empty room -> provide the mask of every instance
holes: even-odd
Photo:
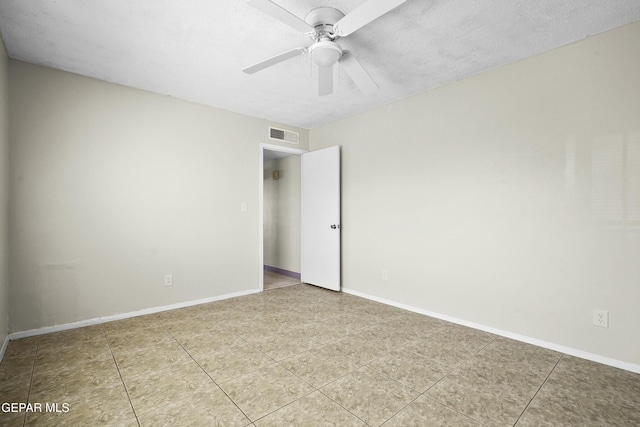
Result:
[[[247,0],[226,2],[209,0],[0,0],[0,426],[518,426],[639,426],[640,415],[640,3],[636,0],[482,0]]]

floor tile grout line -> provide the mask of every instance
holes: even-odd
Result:
[[[139,427],[141,424],[139,419],[137,412],[134,406],[130,395],[123,377],[119,367],[117,359],[110,344],[109,338],[103,326],[101,329],[107,343],[110,352],[117,370],[124,389],[137,422]]]
[[[317,391],[348,412],[354,416],[368,426],[371,426],[371,424],[367,422],[359,416],[355,414],[350,410],[338,402],[326,393],[321,389],[318,389]]]
[[[236,403],[219,384],[216,383],[218,386],[227,396],[243,413],[250,420],[252,424],[261,419],[272,413],[277,411],[303,398],[318,390],[312,385],[308,383],[294,373],[290,371],[280,363],[280,361],[274,359],[270,356],[254,346],[251,346],[262,353],[272,361],[270,364],[243,374],[236,377],[222,382],[222,383],[233,380],[240,377],[251,374],[260,369],[272,366],[277,364],[285,369],[313,388],[312,391],[277,409],[255,420],[251,420],[249,416],[243,412]],[[248,344],[251,345],[248,341],[244,340],[244,338],[240,337],[242,339]]]
[[[333,379],[320,387],[316,387],[299,376],[285,366],[281,365],[290,372],[322,394],[354,416],[364,422],[366,425],[371,425],[355,414],[328,395],[321,389],[335,382],[340,379],[345,377],[359,370],[364,367],[366,367],[376,373],[380,374],[385,377],[401,385],[401,386],[411,388],[388,376],[368,366],[370,362],[377,359],[377,357],[365,363],[360,365],[359,365],[354,369],[348,372]],[[416,391],[418,395],[416,399],[422,394]],[[396,415],[400,411],[398,411],[393,415],[389,419]],[[349,357],[345,355],[346,358],[350,358]],[[385,422],[389,421],[387,419]],[[401,410],[405,408],[403,407]]]
[[[235,402],[217,382],[210,376],[209,376],[236,406],[253,423],[285,407],[290,405],[299,400],[317,391],[322,394],[354,416],[369,425],[369,424],[328,396],[319,389],[289,369],[281,363],[283,360],[314,350],[311,349],[292,355],[283,359],[277,360],[272,357],[268,354],[240,335],[231,331],[243,341],[275,362],[267,366],[272,366],[277,364],[312,388],[313,390],[309,392],[289,403],[274,410],[255,420],[251,420],[248,415],[244,413]],[[355,369],[331,381],[330,383],[349,374],[365,365],[365,364],[359,366]],[[201,368],[206,372],[186,349],[184,349]],[[239,376],[237,378],[254,372],[260,368]],[[317,342],[317,343],[321,348],[325,344]],[[329,384],[327,382],[323,387]],[[330,342],[335,340],[331,340],[326,343]],[[226,380],[231,381],[232,379]]]
[[[536,392],[529,401],[516,420],[512,426],[516,426],[531,404],[535,399],[544,386],[547,382],[553,373],[560,362],[566,355],[562,352],[560,356],[547,376]]]
[[[298,356],[302,354],[307,353],[319,348],[324,347],[324,345],[320,345],[320,347],[315,347],[311,349],[298,353],[277,361],[281,366],[299,378],[306,383],[313,387],[320,392],[320,389],[354,372],[367,365],[370,361],[362,364],[358,364],[353,370],[348,371],[348,372],[333,379],[320,387],[317,387],[307,381],[294,372],[289,369],[280,362]],[[340,355],[352,361],[354,360],[348,356],[340,353]],[[326,343],[329,343],[336,340],[332,340]]]
[[[480,351],[496,340],[495,338],[488,343],[470,357],[466,359],[462,362],[455,366],[448,365],[441,363],[446,366],[452,368],[445,375],[429,387],[423,392],[420,395],[432,400],[457,413],[466,418],[478,423],[483,426],[485,426],[485,423],[470,416],[462,412],[456,408],[454,408],[443,402],[427,394],[430,390],[438,384],[443,381],[456,370],[469,361]],[[433,361],[437,363],[441,362],[434,361]],[[434,360],[429,358],[427,359]]]
[[[422,397],[422,393],[418,393],[418,395],[413,399],[396,412],[390,417],[383,422],[380,427],[382,427],[393,418],[414,402],[419,398]]]
[[[476,419],[466,414],[455,408],[449,406],[443,402],[440,401],[431,396],[427,395],[425,391],[421,396],[431,400],[440,404],[452,411],[467,419],[472,421],[484,427],[492,427],[484,422]]]
[[[480,425],[480,426],[491,427],[491,426],[487,424],[483,421],[481,421],[463,412],[456,408],[450,406],[445,402],[443,402],[427,394],[428,389],[418,397],[422,396],[435,402],[443,406],[447,409],[458,414],[459,415],[476,423]]]
[[[384,425],[414,402],[421,397],[431,400],[439,404],[467,419],[477,423],[482,426],[486,426],[487,425],[463,413],[456,409],[450,407],[442,402],[439,401],[430,396],[426,395],[426,391],[417,395],[413,400],[403,407],[383,423],[380,427],[384,427]]]
[[[160,321],[161,325],[171,337],[196,364],[203,372],[227,397],[250,422],[251,423],[246,425],[252,425],[253,423],[249,417],[242,410],[236,403],[216,381],[209,374],[200,364],[195,358],[182,344],[177,337],[175,337],[171,331]],[[170,368],[168,366],[158,369],[158,371]],[[178,399],[179,401],[188,399],[187,395],[181,399]],[[148,375],[147,373],[143,375]],[[137,422],[141,425],[139,421]]]
[[[222,392],[250,422],[253,425],[253,420],[249,417],[229,395],[221,386],[202,366],[195,358],[179,341],[171,332],[167,330],[169,334],[173,337],[180,346],[187,354],[198,366],[204,373]]]
[[[422,393],[422,395],[439,403],[451,410],[482,425],[486,425],[485,423],[470,416],[448,405],[444,402],[442,402],[428,395],[427,394],[429,390],[448,377],[453,372],[472,360],[485,348],[491,344],[499,340],[498,336],[477,351],[471,356],[451,369],[448,373]],[[546,377],[544,382],[540,386],[534,395],[529,401],[516,420],[513,425],[515,426],[538,393],[547,381],[560,361],[566,355],[562,353],[554,365],[554,366]]]
[[[33,362],[31,368],[31,373],[30,378],[29,389],[27,395],[27,403],[29,403],[31,398],[31,393],[33,385],[33,381],[35,372],[35,368],[40,344],[40,339],[39,337],[36,341],[36,347]],[[26,424],[27,413],[25,412],[23,420],[23,427],[27,425]]]
[[[262,416],[254,420],[252,420],[248,417],[251,421],[253,423],[254,423],[278,411],[286,407],[291,405],[300,400],[314,393],[319,390],[314,388],[313,390],[308,393],[306,393],[302,396],[301,396],[290,402],[273,410]]]

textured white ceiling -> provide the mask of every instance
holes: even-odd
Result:
[[[336,86],[333,95],[318,97],[315,70],[305,54],[253,75],[242,73],[242,68],[286,50],[311,44],[309,37],[251,7],[240,0],[0,0],[0,31],[10,57],[245,114],[305,128],[312,128],[417,94],[479,72],[522,59],[640,19],[640,0],[411,0],[339,42],[343,48],[351,50],[381,88],[375,95],[363,95],[342,70],[337,70]],[[302,19],[314,7],[332,6],[347,14],[366,0],[273,0]]]

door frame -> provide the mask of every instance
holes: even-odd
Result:
[[[260,268],[259,281],[259,290],[264,292],[264,150],[273,151],[286,153],[290,155],[296,155],[300,156],[310,151],[307,150],[266,143],[260,143],[259,148],[259,196],[258,209],[259,225],[259,264]]]

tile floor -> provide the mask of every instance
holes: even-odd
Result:
[[[299,279],[293,278],[287,276],[272,272],[268,271],[264,271],[263,282],[264,290],[268,290],[299,284],[302,282]]]
[[[640,375],[627,372],[362,299],[301,284],[228,300],[10,342],[0,369],[0,402],[42,403],[44,412],[0,413],[0,425],[7,426],[270,426],[504,426],[640,426]],[[58,410],[67,412],[46,412],[46,403],[58,403]]]

